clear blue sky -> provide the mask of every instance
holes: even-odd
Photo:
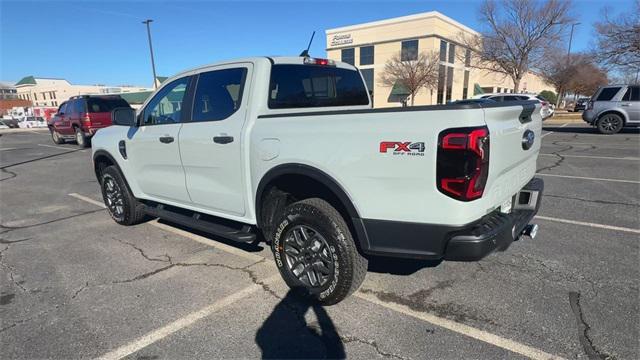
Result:
[[[0,0],[0,80],[15,81],[27,75],[65,78],[75,84],[126,84],[150,86],[152,79],[146,32],[141,20],[153,18],[152,33],[158,75],[170,76],[182,70],[224,59],[257,55],[296,55],[305,48],[312,31],[317,31],[311,51],[311,55],[325,55],[325,29],[336,27],[435,10],[475,29],[480,28],[475,14],[479,1],[328,1],[316,2],[306,1],[286,2],[264,1],[255,2],[239,1],[175,1],[163,2],[141,1],[14,1]],[[591,24],[601,15],[603,1],[576,1],[573,7],[573,16],[582,24],[577,27],[572,48],[578,51],[588,49],[594,32]],[[613,9],[633,11],[633,0],[606,1]]]

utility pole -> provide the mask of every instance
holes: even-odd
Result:
[[[153,85],[154,89],[157,89],[156,82],[157,77],[156,76],[154,57],[152,45],[151,35],[150,28],[150,23],[154,21],[152,19],[148,19],[144,21],[141,23],[146,24],[149,45],[150,51],[151,61],[153,76]]]
[[[574,29],[574,27],[581,24],[581,23],[578,22],[576,23],[571,24],[571,28],[567,55],[567,68],[569,67],[570,63],[570,56],[571,50],[572,40]],[[558,100],[556,105],[559,106],[559,105],[563,100],[564,102],[564,98],[563,94],[558,94]]]

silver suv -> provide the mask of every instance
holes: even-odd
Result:
[[[606,134],[613,134],[618,132],[624,127],[636,127],[640,126],[640,85],[608,85],[598,89],[587,105],[586,109],[582,115],[584,121],[598,128],[599,132]]]

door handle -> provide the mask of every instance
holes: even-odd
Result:
[[[630,103],[624,103],[626,104],[621,104],[621,106],[623,106],[627,107],[633,105]]]
[[[214,142],[220,144],[226,144],[230,143],[234,141],[234,138],[231,136],[215,136],[213,139]]]
[[[170,136],[163,136],[159,138],[159,141],[166,144],[171,143],[174,141],[174,138]]]

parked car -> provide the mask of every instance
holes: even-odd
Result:
[[[9,125],[8,127],[4,122],[4,120],[0,119],[0,129],[9,129]]]
[[[36,117],[32,116],[28,116],[24,118],[24,120],[20,122],[20,127],[27,128],[31,128],[46,127],[47,123],[43,117],[37,116]]]
[[[3,124],[9,128],[19,128],[19,123],[18,119],[11,117],[3,117],[2,120]]]
[[[579,98],[575,103],[571,109],[571,107],[567,110],[570,112],[574,112],[583,111],[585,110],[590,99],[591,98],[586,97],[584,98]]]
[[[467,99],[450,102],[447,104],[463,105],[476,104],[480,104],[495,103],[496,101],[491,99],[483,98],[479,99]]]
[[[256,242],[260,233],[269,241],[279,272],[290,287],[305,291],[324,304],[335,304],[359,288],[367,272],[367,255],[470,261],[478,260],[495,251],[503,251],[523,235],[534,237],[538,228],[530,223],[542,202],[543,180],[534,177],[541,140],[540,102],[528,101],[483,102],[476,106],[456,105],[374,109],[362,76],[352,64],[308,57],[261,57],[222,62],[187,71],[168,79],[146,100],[141,109],[114,109],[113,126],[99,131],[93,139],[92,158],[105,203],[112,218],[122,226],[141,222],[147,216],[158,217],[238,242]]]
[[[540,103],[541,105],[540,113],[543,120],[547,119],[552,115],[552,111],[550,109],[549,102],[540,97],[536,95],[530,94],[523,94],[501,93],[495,94],[486,94],[481,96],[480,98],[485,99],[490,99],[498,102],[507,101],[521,101],[530,100],[535,101]]]
[[[73,97],[61,104],[57,112],[48,124],[51,133],[52,139],[55,144],[61,144],[68,140],[75,141],[79,146],[84,147],[89,146],[90,139],[99,129],[107,127],[111,125],[111,110],[121,107],[130,108],[129,104],[118,95],[83,95]]]
[[[591,125],[596,127],[600,133],[607,134],[611,134],[618,133],[623,127],[636,127],[640,126],[640,85],[609,85],[599,88],[589,101],[586,109],[582,115],[583,120]]]

